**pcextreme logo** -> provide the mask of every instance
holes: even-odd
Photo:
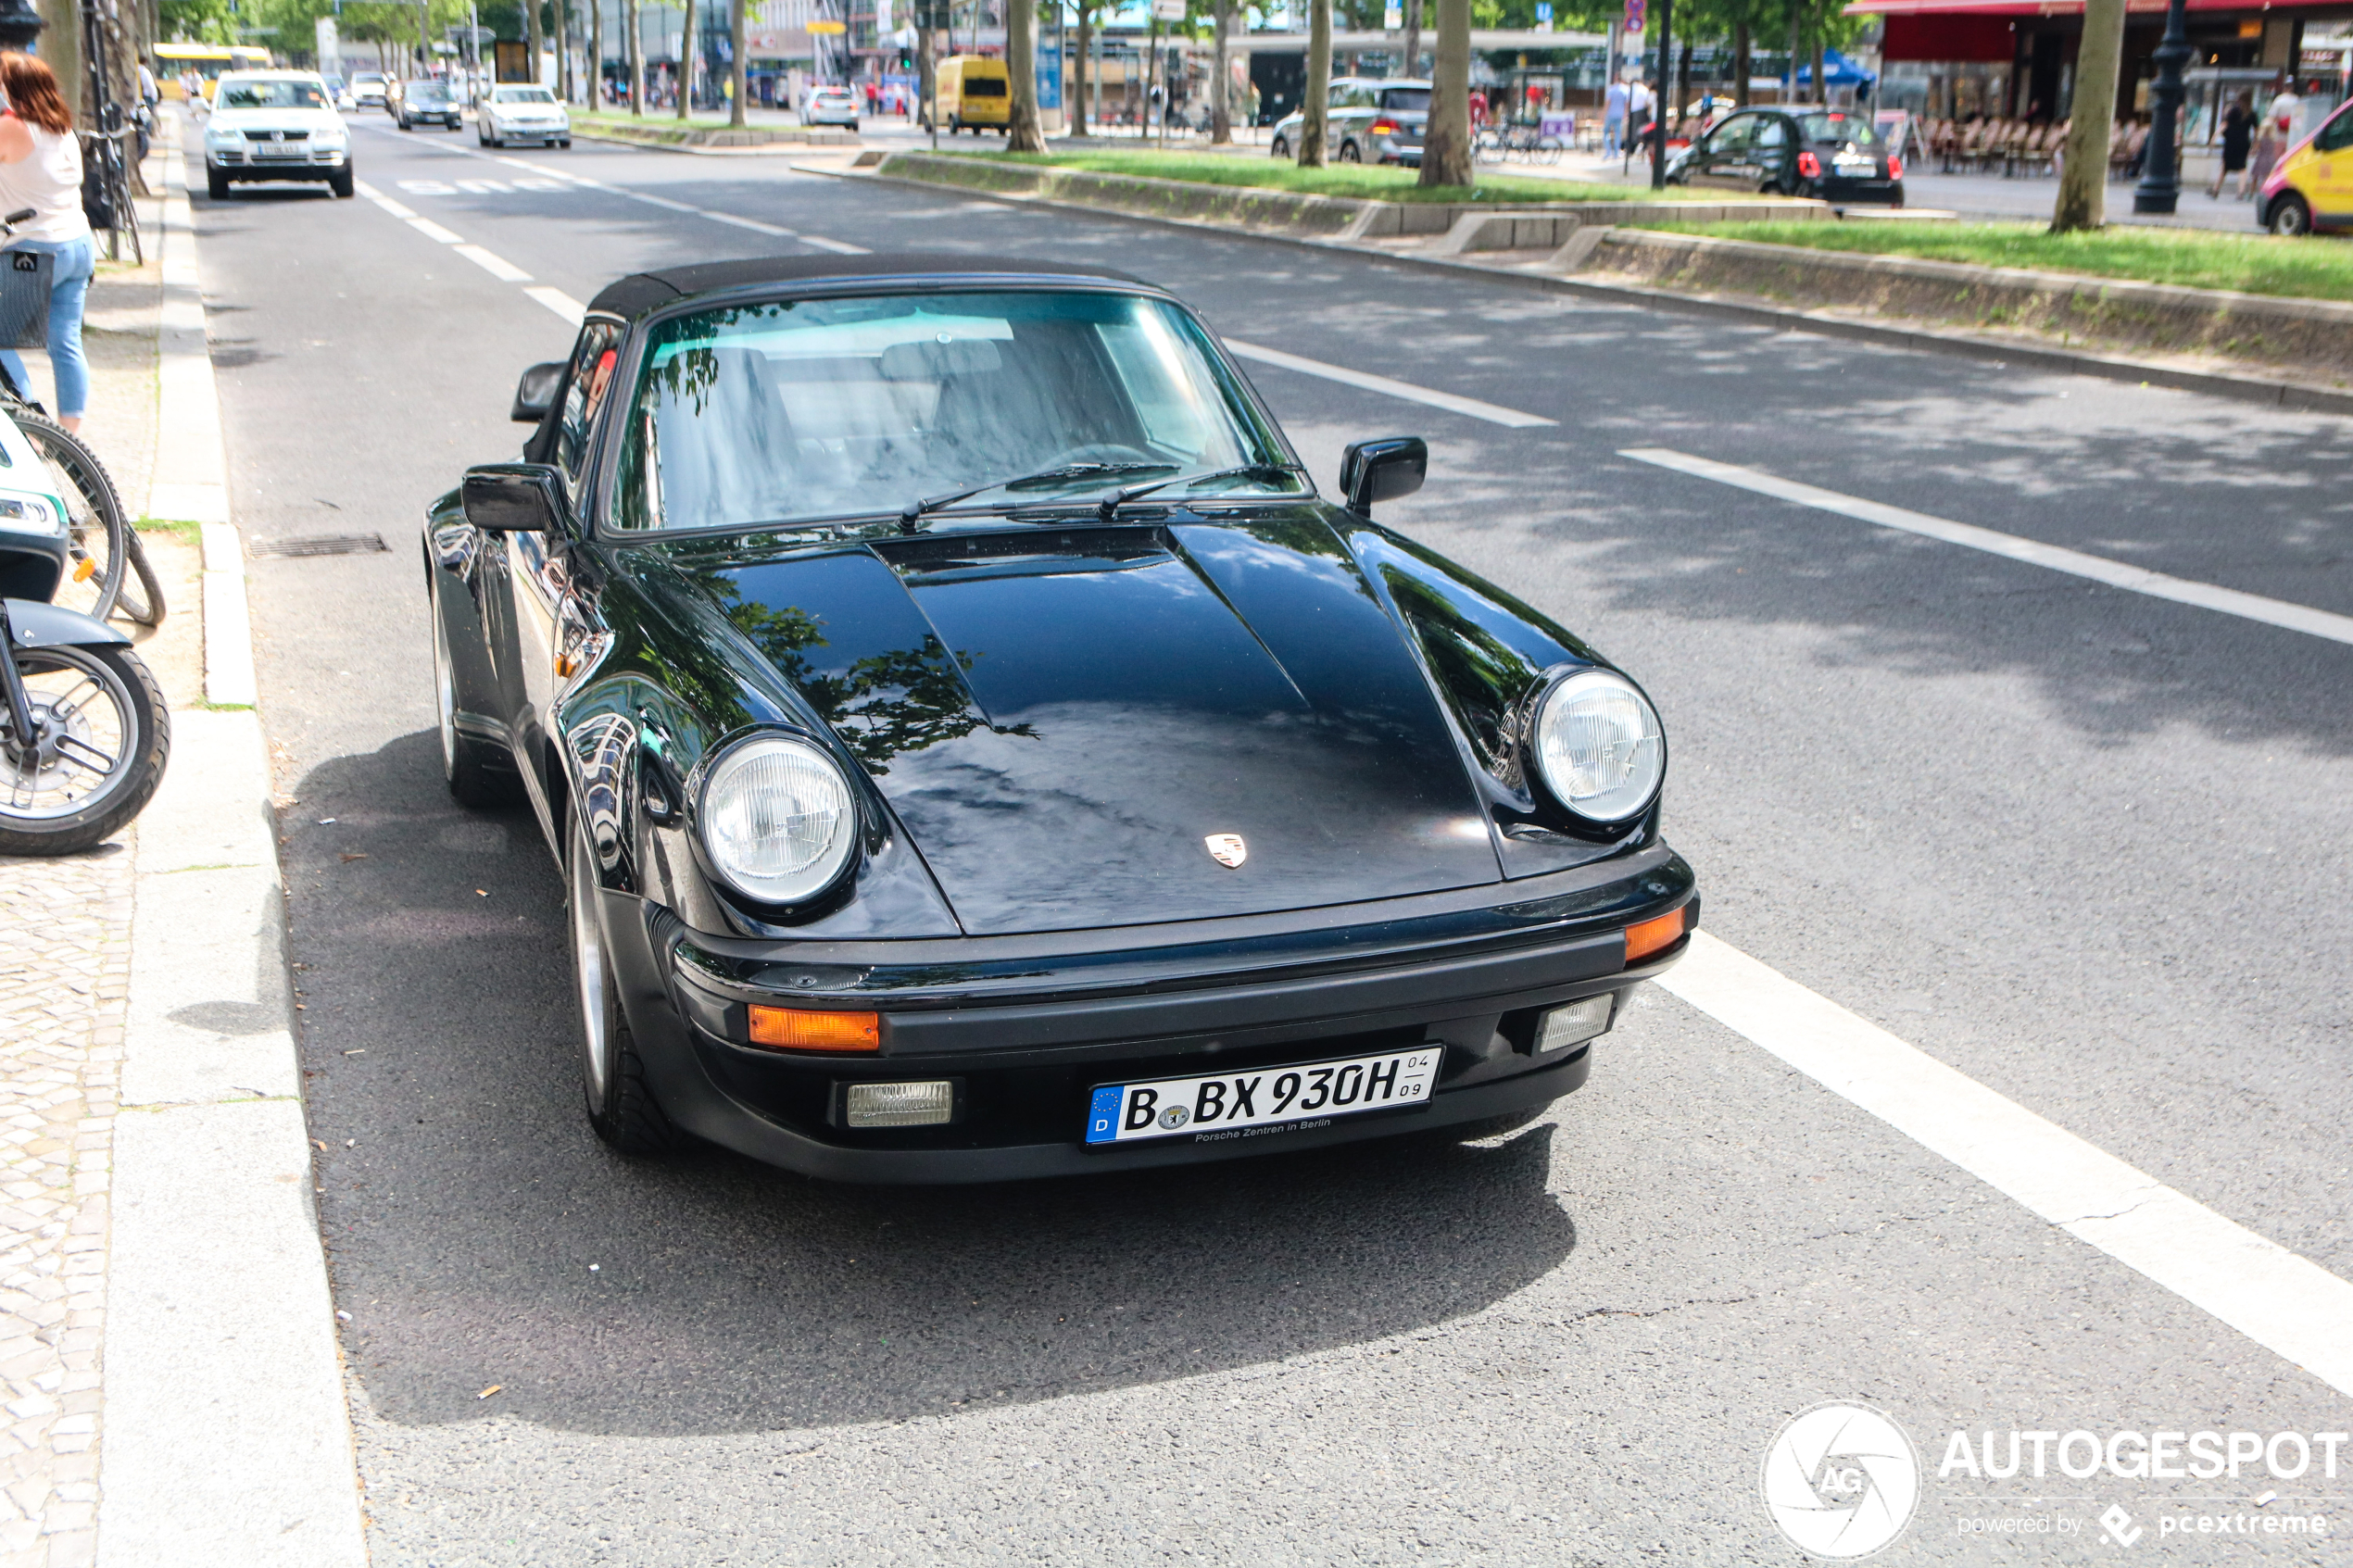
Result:
[[[1761,1481],[1764,1501],[1777,1526],[1793,1545],[1812,1556],[1842,1560],[1868,1558],[1898,1539],[1911,1520],[1920,1494],[1920,1462],[1909,1438],[1884,1414],[1867,1407],[1832,1401],[1801,1412],[1785,1423],[1765,1452]]]

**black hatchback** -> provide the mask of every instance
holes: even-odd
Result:
[[[1667,172],[1669,182],[1818,198],[1836,204],[1904,205],[1901,161],[1867,115],[1856,111],[1793,106],[1737,111],[1716,124],[1683,151]]]

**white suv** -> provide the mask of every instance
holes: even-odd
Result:
[[[516,142],[538,141],[560,147],[571,146],[571,130],[567,110],[546,86],[502,84],[495,86],[476,107],[478,140],[484,145],[502,147]]]
[[[233,183],[256,181],[325,182],[338,198],[354,195],[354,177],[347,128],[335,110],[322,79],[315,73],[286,70],[226,73],[219,81],[203,136],[209,197],[217,201],[228,199]]]

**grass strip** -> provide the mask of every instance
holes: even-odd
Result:
[[[1649,221],[1640,227],[1732,239],[1851,253],[1902,256],[1974,265],[2032,270],[2277,296],[2353,301],[2353,246],[2330,238],[2297,238],[2128,225],[2057,235],[2037,223],[1761,222],[1699,225]]]
[[[1290,161],[1265,156],[1111,150],[1031,154],[956,151],[942,146],[940,156],[1246,188],[1275,189],[1300,194],[1403,203],[1461,203],[1474,201],[1523,203],[1650,200],[1722,202],[1724,194],[1673,187],[1665,192],[1607,183],[1509,177],[1480,178],[1475,186],[1420,186],[1417,169],[1373,165],[1332,164],[1321,169],[1303,169]]]

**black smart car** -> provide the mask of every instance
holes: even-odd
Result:
[[[1879,133],[1868,113],[1793,106],[1743,110],[1728,115],[1680,153],[1667,173],[1669,182],[1824,199],[1834,204],[1904,205],[1901,160]]]
[[[1118,274],[1053,263],[862,255],[717,263],[624,278],[594,299],[570,359],[524,373],[513,413],[538,425],[522,462],[480,466],[430,508],[423,533],[443,760],[461,802],[527,797],[568,881],[586,1108],[597,1132],[621,1150],[652,1153],[693,1135],[813,1175],[863,1181],[988,1181],[1215,1159],[1527,1117],[1579,1085],[1629,988],[1680,957],[1696,920],[1693,872],[1660,837],[1665,737],[1645,694],[1568,631],[1369,518],[1373,505],[1422,483],[1424,444],[1401,436],[1349,448],[1343,507],[1323,499],[1250,384],[1196,318],[1165,292]]]

